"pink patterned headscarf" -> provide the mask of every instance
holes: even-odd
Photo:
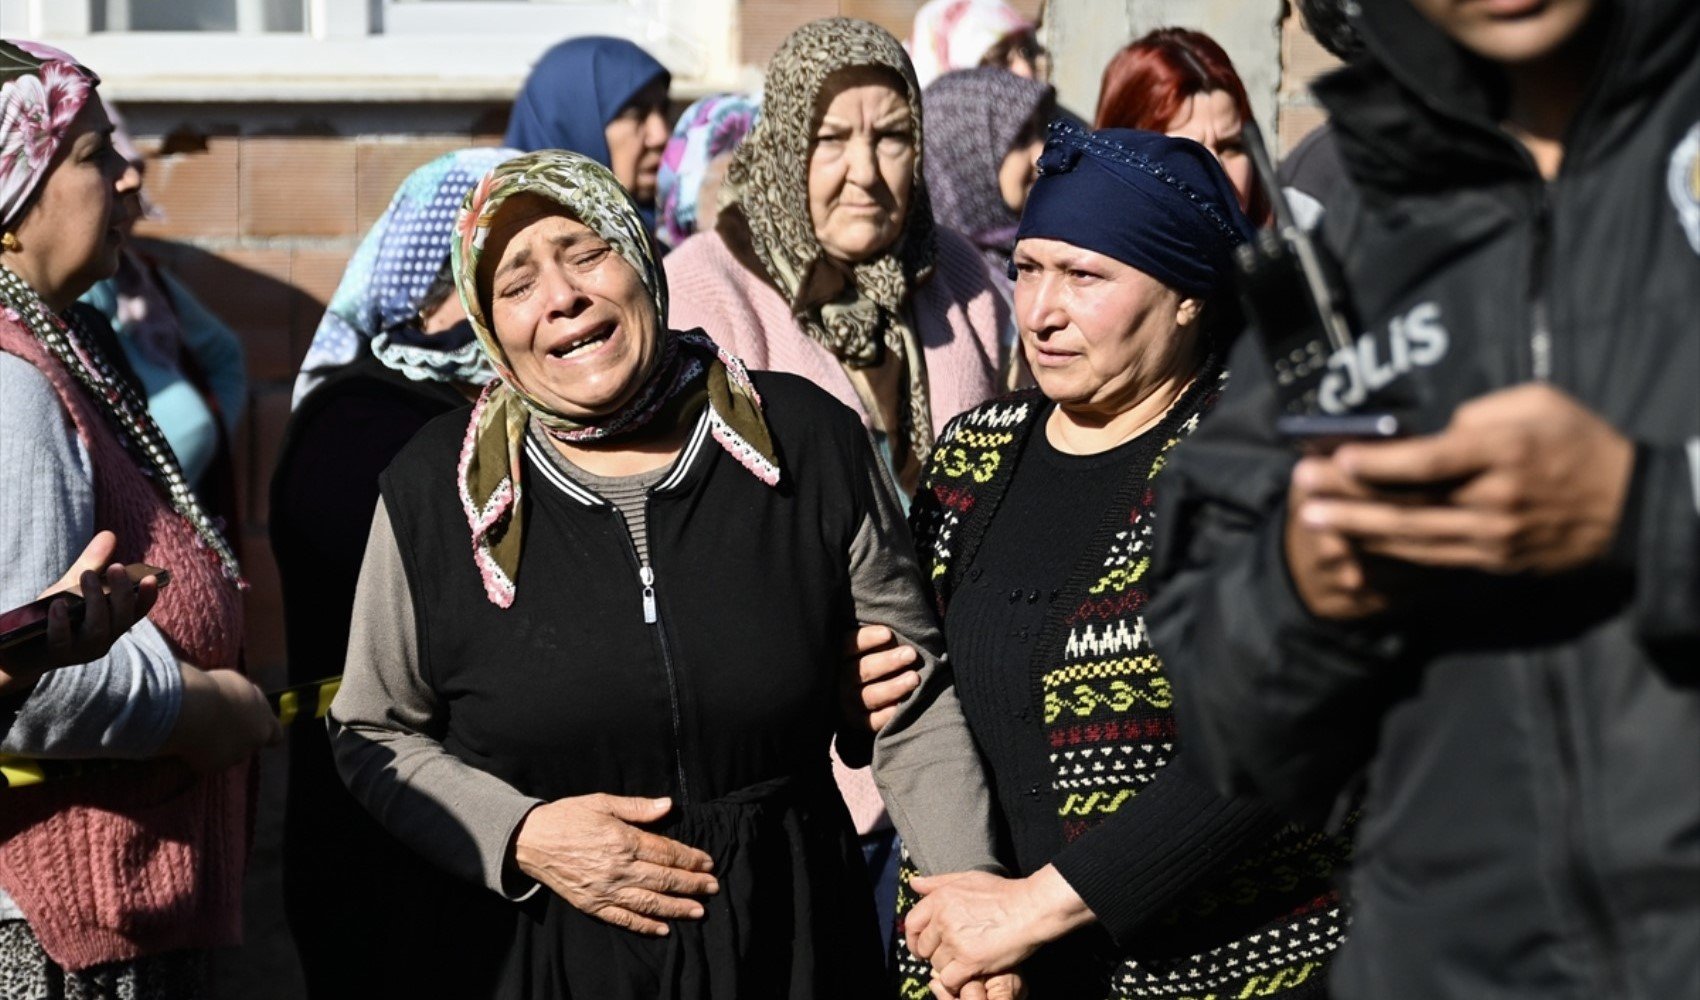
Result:
[[[932,0],[920,8],[914,17],[912,35],[904,44],[910,55],[918,82],[924,89],[935,79],[950,71],[977,67],[988,51],[1011,35],[1034,32],[1036,25],[1003,0]]]
[[[0,38],[0,229],[10,229],[41,183],[74,118],[88,100],[100,78],[63,51],[31,41]]]

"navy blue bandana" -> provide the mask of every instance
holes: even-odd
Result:
[[[1241,209],[1235,189],[1210,151],[1192,140],[1132,129],[1104,129],[1087,133],[1065,121],[1053,124],[1038,165],[1039,174],[1028,199],[1015,239],[1049,238],[1103,254],[1136,268],[1188,297],[1209,298],[1224,290],[1234,274],[1234,247],[1252,238],[1255,229]]]

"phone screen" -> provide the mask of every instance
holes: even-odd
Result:
[[[46,634],[49,609],[53,602],[63,600],[67,602],[71,625],[79,625],[85,612],[85,601],[81,594],[73,591],[64,591],[42,597],[22,606],[0,613],[0,650],[9,649]],[[141,580],[149,576],[155,577],[159,588],[169,584],[170,574],[168,570],[136,562],[125,567],[132,588],[139,587]],[[102,577],[102,591],[110,594],[111,588]]]

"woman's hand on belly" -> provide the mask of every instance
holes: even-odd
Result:
[[[646,935],[665,936],[669,930],[663,919],[700,919],[706,911],[694,897],[718,892],[718,883],[709,873],[713,860],[704,852],[674,840],[639,829],[636,825],[661,820],[671,809],[671,800],[593,794],[563,799],[534,808],[522,822],[515,837],[513,859],[518,868],[582,912],[619,927]]]

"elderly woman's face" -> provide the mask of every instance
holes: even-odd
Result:
[[[668,90],[665,80],[657,79],[642,90],[603,128],[609,151],[611,172],[639,204],[651,204],[656,196],[658,175],[664,149],[670,134],[666,118]]]
[[[822,92],[808,162],[808,204],[816,238],[828,255],[851,264],[870,259],[892,246],[902,232],[911,198],[919,139],[913,132],[909,105],[890,71],[859,66],[832,74]]]
[[[1158,384],[1195,360],[1198,342],[1193,325],[1201,305],[1142,272],[1111,257],[1056,240],[1027,237],[1017,244],[1012,258],[1018,273],[1013,298],[1023,348],[1038,385],[1047,397],[1068,408],[1111,416],[1129,409]]]
[[[660,347],[659,323],[652,300],[638,274],[604,239],[551,201],[532,195],[515,195],[501,207],[489,232],[478,278],[479,293],[488,295],[490,324],[520,385],[550,408],[573,419],[595,419],[620,409],[642,385]]]
[[[58,307],[65,306],[97,282],[115,273],[128,220],[124,195],[136,188],[140,179],[111,144],[112,126],[99,100],[91,96],[73,120],[49,173],[42,181],[34,203],[15,227],[23,260],[8,261],[33,288]]]

